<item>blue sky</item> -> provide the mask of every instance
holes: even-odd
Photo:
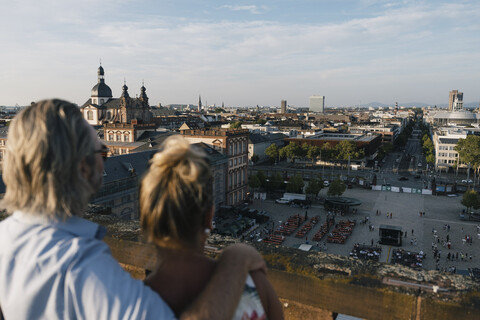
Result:
[[[463,90],[465,102],[480,101],[480,1],[465,1],[285,0],[259,1],[153,0],[149,1],[109,0],[19,0],[0,2],[0,105],[24,105],[43,98],[60,97],[82,105],[90,96],[90,90],[96,82],[96,72],[101,58],[106,74],[106,83],[112,88],[114,97],[118,97],[125,78],[131,96],[138,94],[143,80],[152,104],[196,103],[201,93],[203,103],[232,106],[261,105],[279,105],[282,98],[295,107],[308,106],[309,95],[326,95],[326,106],[350,106],[375,101],[390,103],[424,102],[434,104],[447,104],[449,89]]]

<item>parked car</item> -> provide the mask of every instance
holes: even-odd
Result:
[[[403,177],[403,176],[397,179],[400,181],[405,181],[410,180],[406,177]]]
[[[415,179],[419,179],[422,177],[419,175],[415,175],[414,177]]]
[[[290,202],[290,200],[289,199],[279,198],[281,199],[276,199],[275,202],[279,204],[289,204]]]
[[[329,181],[327,180],[324,181],[324,186],[327,187],[330,185]]]
[[[418,167],[422,167],[422,163],[420,161],[418,164]]]
[[[473,183],[473,180],[471,179],[464,179],[463,178],[462,183]]]

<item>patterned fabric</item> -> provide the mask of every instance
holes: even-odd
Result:
[[[238,320],[263,320],[267,319],[267,318],[255,285],[253,280],[250,275],[247,275],[245,286],[238,306],[233,319]]]

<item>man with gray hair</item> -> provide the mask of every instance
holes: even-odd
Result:
[[[130,277],[113,258],[107,245],[101,240],[105,233],[104,228],[80,218],[90,198],[101,186],[103,175],[103,156],[107,150],[97,137],[95,131],[83,118],[77,106],[62,100],[45,100],[33,104],[19,113],[10,126],[3,171],[6,193],[1,205],[12,215],[0,223],[0,305],[6,319],[152,319],[174,319],[172,311],[160,297],[140,281]],[[227,319],[232,317],[242,291],[247,271],[257,269],[265,269],[264,261],[253,248],[243,245],[226,248],[220,257],[219,266],[206,288],[193,305],[180,317],[191,319]]]

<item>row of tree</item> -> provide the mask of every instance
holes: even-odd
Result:
[[[403,147],[404,146],[405,146],[408,140],[412,133],[413,129],[413,125],[414,125],[413,121],[410,121],[403,130],[397,137],[395,141],[394,140],[395,145]]]
[[[434,145],[432,141],[427,133],[424,133],[422,137],[422,150],[427,162],[431,164],[435,163],[435,158]]]
[[[303,194],[304,192],[305,182],[300,175],[295,175],[288,181],[286,185],[280,173],[274,173],[268,180],[263,172],[259,170],[256,174],[249,177],[249,186],[253,189],[261,189],[271,191],[285,190],[290,193],[296,193]],[[324,180],[319,176],[309,180],[305,189],[305,193],[313,197],[317,196],[324,186]],[[346,189],[345,183],[338,179],[332,182],[327,193],[328,196],[339,196],[343,194]]]
[[[342,141],[333,147],[327,142],[320,147],[305,143],[301,145],[291,142],[287,145],[279,149],[276,144],[272,144],[265,150],[265,154],[273,161],[277,161],[280,159],[288,159],[293,162],[297,159],[307,159],[313,162],[320,159],[324,161],[346,160],[351,159],[362,159],[365,155],[363,149],[357,147],[354,141]]]

